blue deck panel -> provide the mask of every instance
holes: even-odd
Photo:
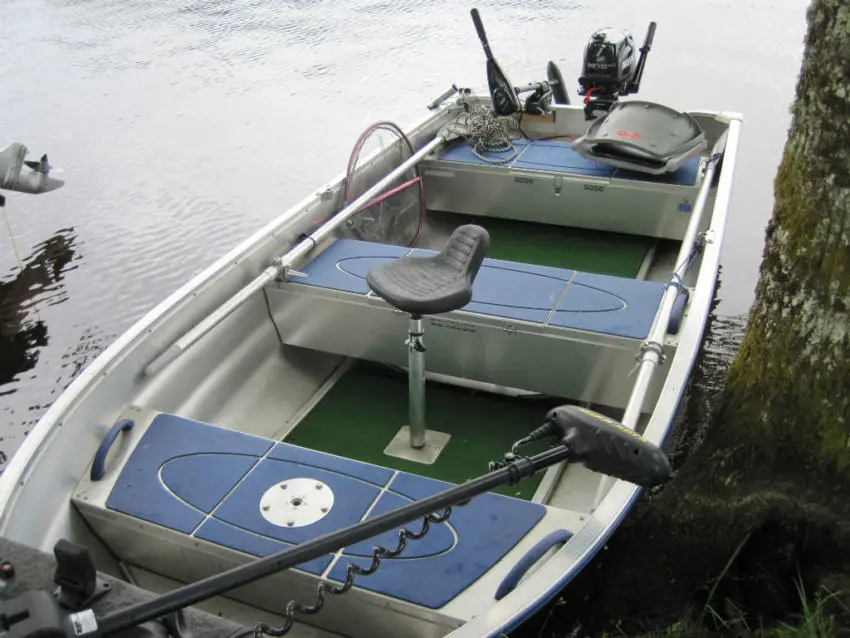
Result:
[[[469,164],[494,165],[489,162],[484,161],[472,152],[472,144],[465,141],[459,141],[449,147],[441,156],[439,159]],[[509,158],[514,151],[510,150],[505,152],[481,153],[482,156],[496,160],[503,160]],[[529,144],[529,139],[521,138],[512,141],[518,155],[521,155]],[[500,166],[511,166],[510,162],[503,164],[497,164]],[[511,162],[516,161],[514,157]]]
[[[215,467],[215,459],[209,455],[235,454],[247,456],[252,460],[265,454],[272,445],[271,441],[168,414],[160,414],[155,417],[144,436],[123,468],[106,502],[107,508],[185,533],[191,533],[210,511],[199,509],[197,505],[218,502],[232,485],[220,480],[198,481],[197,489],[206,491],[203,495],[185,484],[180,471],[164,472],[164,478],[172,478],[177,482],[169,487],[160,481],[160,470],[170,461],[193,455],[203,455]],[[223,470],[230,481],[239,480],[228,465]],[[196,505],[183,500],[179,493],[189,496]]]
[[[663,283],[624,279],[605,275],[578,273],[558,305],[548,325],[583,330],[636,339],[647,337],[665,289]]]
[[[286,461],[328,470],[382,487],[388,483],[393,474],[393,470],[386,468],[325,453],[286,443],[277,443],[269,453],[267,458]]]
[[[569,174],[587,175],[596,177],[609,178],[615,173],[615,167],[604,163],[583,157],[571,147],[569,142],[562,140],[539,140],[533,142],[523,155],[516,160],[513,165],[514,168],[547,171]]]
[[[296,544],[309,540],[315,537],[358,522],[378,496],[381,488],[334,472],[288,462],[265,459],[228,495],[215,512],[215,517],[222,521],[258,534],[285,542]],[[324,482],[334,493],[345,497],[336,499],[332,508],[326,516],[312,525],[301,527],[280,527],[269,522],[262,516],[259,504],[264,493],[271,487],[282,481],[297,478],[313,479]]]
[[[107,500],[107,508],[215,544],[261,558],[366,519],[398,508],[451,485],[449,484],[283,443],[279,443],[172,415],[163,414],[156,416],[130,456]],[[529,532],[545,514],[544,506],[490,493],[473,499],[468,506],[456,509],[448,523],[436,525],[422,541],[411,541],[400,559],[386,560],[375,576],[358,580],[356,586],[427,607],[441,607],[481,577]],[[323,481],[334,493],[334,504],[329,513],[317,522],[301,527],[276,526],[263,518],[259,504],[265,492],[286,479],[305,478]],[[334,567],[330,576],[343,578],[346,560],[367,561],[376,542],[394,549],[398,533],[390,532],[346,548],[342,559]],[[320,575],[331,565],[331,554],[297,566],[301,570]],[[413,531],[419,531],[419,522],[411,524]]]
[[[409,542],[400,559],[405,560],[434,556],[452,550],[455,541],[450,522],[432,524],[428,533],[425,537],[419,540]],[[370,539],[355,544],[344,549],[344,554],[350,556],[371,557],[373,547],[377,544],[392,550],[398,543],[398,531],[389,531]],[[373,509],[366,518],[370,519],[410,504],[411,500],[391,491],[383,493]],[[421,521],[415,521],[406,526],[411,532],[419,532],[421,528]]]
[[[574,175],[586,175],[601,178],[610,178],[685,186],[694,186],[701,157],[697,156],[690,158],[685,164],[675,171],[658,175],[620,168],[595,160],[584,157],[572,148],[572,143],[566,139],[532,140],[522,138],[512,141],[518,152],[517,157],[505,164],[496,165],[520,169],[535,170]],[[473,165],[494,165],[479,158],[472,152],[470,143],[459,139],[439,158],[443,160]],[[495,153],[484,156],[496,158],[508,158],[510,153]]]
[[[663,293],[664,285],[659,283],[493,259],[485,259],[473,285],[473,300],[460,310],[467,312],[564,328],[573,328],[602,334],[632,338],[643,338],[647,335]],[[308,279],[298,280],[295,285],[315,286],[366,295],[369,290],[365,280],[370,259],[380,254],[382,259],[398,258],[408,253],[408,249],[346,239],[340,239],[308,265],[311,275]],[[349,268],[347,272],[338,267],[339,263],[356,264],[363,270]],[[433,250],[415,249],[412,254],[421,256],[435,254]],[[394,249],[395,257],[387,257]]]
[[[472,301],[463,308],[464,311],[542,324],[546,321],[573,273],[564,269],[560,277],[542,275],[512,267],[496,266],[493,262],[482,265],[474,284]]]
[[[210,513],[234,485],[239,482],[258,461],[257,456],[248,456],[218,453],[207,453],[173,457],[161,466],[161,479],[164,484],[176,496],[204,513]],[[198,476],[205,476],[205,481],[198,481]]]
[[[302,270],[309,278],[300,281],[306,285],[366,295],[370,292],[365,276],[372,266],[400,257],[408,253],[410,249],[398,246],[345,239],[336,242],[323,251],[318,258],[308,263]]]
[[[225,523],[214,518],[209,518],[202,524],[194,535],[197,538],[260,558],[288,549],[295,547],[295,545],[250,532],[242,528]],[[332,561],[333,556],[329,554],[298,565],[298,569],[318,575],[322,574]]]
[[[407,600],[414,600],[425,607],[438,608],[446,604],[483,575],[545,516],[545,506],[490,493],[472,499],[466,506],[453,508],[449,523],[456,532],[457,541],[450,551],[434,558],[413,560],[403,558],[408,550],[398,559],[383,559],[380,569],[369,577],[356,581],[361,588]],[[417,501],[452,485],[444,482],[401,472],[394,478],[389,489],[396,495]],[[351,556],[355,549],[362,554],[362,547],[354,546],[336,563],[329,574],[330,578],[343,581],[348,561],[365,567],[371,562],[367,559]],[[411,523],[410,531],[419,532],[419,523]],[[410,547],[424,541],[407,541]],[[388,543],[391,538],[381,538]],[[389,547],[395,547],[394,539]],[[436,543],[430,550],[438,548]]]

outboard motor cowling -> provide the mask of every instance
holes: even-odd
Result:
[[[629,31],[606,27],[593,33],[585,49],[582,71],[579,81],[579,95],[585,96],[585,116],[592,120],[594,111],[608,112],[617,102],[619,97],[638,92],[647,55],[651,47],[656,27],[656,22],[650,22],[645,41],[638,54],[634,39]]]
[[[623,91],[634,78],[637,66],[637,51],[633,37],[629,32],[608,27],[593,33],[585,49],[582,72],[579,82],[583,95],[589,92],[597,92],[615,95]]]

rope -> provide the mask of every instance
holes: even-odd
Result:
[[[9,219],[7,213],[5,204],[6,202],[4,195],[0,195],[0,207],[3,211],[3,216],[10,240],[21,274],[24,272],[24,267]],[[31,306],[38,322],[42,321],[39,310],[37,297],[34,297]],[[5,463],[6,459],[0,456],[0,464]]]
[[[511,140],[521,137],[518,133],[518,119],[514,116],[495,116],[489,108],[483,105],[474,105],[447,126],[448,132],[459,136],[470,142],[472,153],[482,161],[492,164],[506,164],[514,160],[519,153]],[[505,157],[484,156],[492,153],[511,153]]]
[[[0,201],[0,207],[3,211],[3,215],[10,240],[18,264],[21,271],[23,271],[24,267],[16,244],[11,226],[6,212],[5,201]]]

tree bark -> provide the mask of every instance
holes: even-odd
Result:
[[[759,284],[742,346],[729,372],[705,440],[658,497],[644,500],[602,554],[569,588],[551,626],[561,636],[580,623],[583,636],[613,626],[629,635],[672,624],[690,609],[699,621],[709,605],[716,612],[765,620],[786,619],[800,600],[795,585],[801,580],[809,594],[825,583],[850,583],[850,328],[850,2],[846,0],[813,0],[808,12],[808,29],[790,131],[776,179],[774,212],[767,231]],[[575,595],[587,597],[587,605],[575,604]]]
[[[775,183],[774,215],[767,229],[765,251],[756,298],[740,355],[731,370],[715,428],[724,447],[753,446],[759,453],[760,461],[776,471],[798,470],[801,474],[836,475],[846,484],[850,467],[850,420],[847,413],[850,402],[850,4],[845,0],[815,0],[810,8],[806,52],[797,88],[791,130]]]

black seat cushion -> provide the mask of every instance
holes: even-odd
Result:
[[[376,294],[395,307],[413,315],[423,315],[438,314],[458,309],[469,303],[472,297],[472,285],[490,244],[489,234],[483,227],[469,224],[458,227],[451,235],[445,247],[436,255],[429,257],[408,256],[372,267],[367,276],[367,283]]]

